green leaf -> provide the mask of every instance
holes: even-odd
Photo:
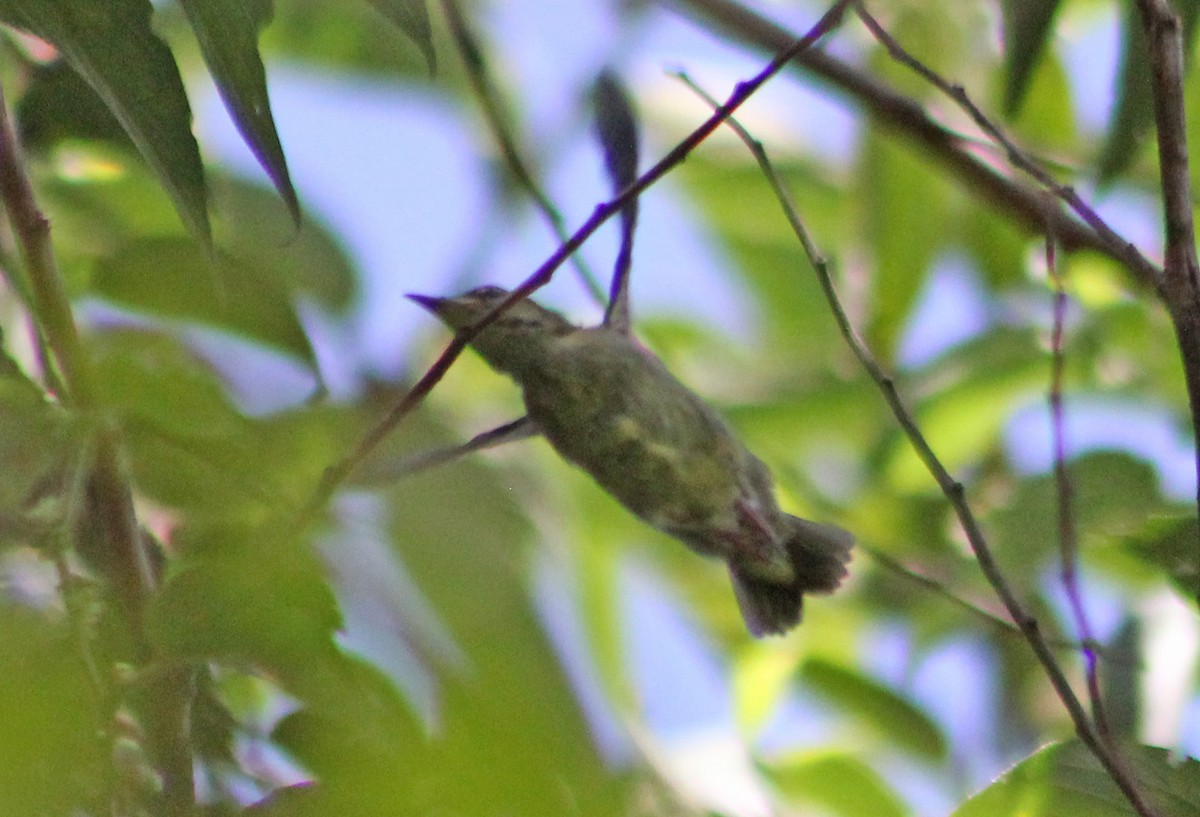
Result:
[[[1001,432],[1013,409],[1045,390],[1047,383],[1047,365],[1032,352],[1033,339],[1027,332],[993,332],[964,346],[937,362],[930,372],[931,379],[941,374],[954,378],[953,385],[923,402],[916,411],[918,424],[938,457],[951,473],[966,465],[984,459],[999,441]],[[910,492],[936,489],[935,483],[905,437],[898,434],[888,456],[884,474],[896,490]]]
[[[0,462],[4,463],[0,480],[0,549],[19,544],[55,543],[70,515],[72,493],[76,488],[73,477],[80,466],[79,452],[86,444],[82,424],[60,406],[47,399],[40,389],[18,373],[0,373]]]
[[[293,356],[316,370],[315,356],[289,294],[278,278],[257,264],[245,263],[225,252],[209,253],[188,238],[154,237],[126,244],[97,262],[92,281],[94,293],[114,303],[155,316],[193,321],[225,330]]]
[[[29,32],[53,44],[97,92],[124,128],[169,194],[186,226],[205,245],[211,241],[206,189],[199,149],[191,130],[191,114],[182,80],[171,51],[151,30],[152,4],[147,0],[109,0],[102,5],[88,0],[0,0],[0,20]]]
[[[736,153],[711,151],[694,154],[678,171],[695,203],[703,210],[706,229],[732,258],[741,284],[749,289],[762,313],[767,335],[774,341],[792,350],[787,364],[798,377],[812,369],[828,366],[826,351],[837,341],[837,330],[816,277],[757,164],[746,159],[740,144]],[[849,219],[847,197],[826,179],[810,163],[782,161],[775,168],[794,195],[802,219],[822,248],[844,237]],[[675,284],[686,285],[686,271],[673,271]]]
[[[34,817],[38,815],[81,813],[86,802],[101,810],[98,795],[105,791],[112,771],[104,742],[97,740],[98,721],[94,687],[89,681],[86,662],[63,622],[51,623],[29,610],[12,604],[0,605],[0,707],[0,784],[6,817]]]
[[[974,796],[954,812],[953,817],[1099,817],[1133,817],[1135,811],[1094,757],[1080,741],[1048,745],[1019,763],[990,786]],[[1200,813],[1200,763],[1190,757],[1176,762],[1167,750],[1146,746],[1127,746],[1122,748],[1144,793],[1164,817],[1197,817]]]
[[[1011,116],[1019,110],[1039,59],[1053,30],[1053,21],[1061,0],[1003,0],[1002,5],[1003,14],[1006,73],[1004,111]]]
[[[126,147],[132,154],[135,150],[127,132],[91,86],[65,61],[58,60],[35,66],[28,84],[17,104],[17,119],[23,144],[34,151],[48,148],[62,140],[71,139],[95,140]]]
[[[1150,133],[1154,117],[1152,79],[1145,29],[1137,5],[1129,5],[1124,19],[1120,68],[1117,76],[1115,93],[1117,101],[1112,111],[1105,141],[1097,161],[1097,180],[1102,185],[1111,182],[1127,170]],[[1181,0],[1174,5],[1182,17],[1183,26],[1184,54],[1189,56],[1195,35],[1197,18],[1200,14],[1200,0]]]
[[[246,661],[276,672],[290,691],[316,697],[336,673],[339,660],[332,640],[342,621],[324,569],[303,540],[286,536],[277,527],[215,526],[185,530],[175,543],[185,558],[154,598],[147,620],[149,638],[166,655],[189,659]]]
[[[425,0],[366,0],[369,4],[407,35],[420,49],[425,57],[431,74],[436,68],[436,55],[433,45],[431,27]]]
[[[192,353],[176,341],[166,336],[147,331],[125,330],[109,332],[93,338],[93,356],[95,371],[103,402],[121,413],[126,420],[149,424],[173,435],[214,439],[237,430],[242,422],[241,416],[228,400],[220,382],[212,371]]]
[[[358,275],[345,249],[326,223],[309,213],[298,229],[278,208],[276,199],[263,187],[230,177],[216,176],[213,186],[214,198],[220,218],[215,228],[219,243],[244,266],[254,270],[256,275],[274,280],[268,287],[284,290],[290,302],[302,295],[335,312],[344,312],[353,305],[358,289]]]
[[[300,206],[289,175],[285,157],[272,117],[265,72],[258,50],[258,33],[271,17],[271,0],[180,0],[219,92],[238,129],[284,200],[295,223],[299,224],[301,217]]]
[[[948,188],[907,145],[896,145],[887,134],[873,129],[866,135],[860,173],[861,200],[865,209],[863,222],[864,238],[874,257],[875,277],[872,286],[872,315],[868,333],[872,347],[885,366],[892,360],[898,338],[923,287],[934,259],[946,244],[946,225],[949,215]]]
[[[1127,542],[1126,547],[1138,559],[1169,576],[1173,584],[1182,597],[1195,600],[1195,589],[1200,578],[1200,569],[1196,561],[1196,544],[1200,536],[1195,513],[1156,517],[1143,533]]]
[[[920,758],[938,760],[946,755],[946,745],[940,730],[928,715],[910,701],[881,683],[858,672],[818,659],[810,659],[802,665],[799,676],[805,685],[831,702],[844,712],[890,740],[898,747]]]
[[[773,783],[790,799],[819,806],[823,812],[840,817],[902,817],[910,813],[904,802],[876,771],[860,760],[850,755],[821,753],[816,755],[798,755],[767,767],[767,771]]]

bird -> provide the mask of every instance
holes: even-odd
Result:
[[[494,369],[510,377],[520,386],[529,421],[561,457],[588,473],[595,482],[635,516],[702,555],[722,559],[727,563],[739,609],[749,632],[757,637],[787,632],[801,620],[805,593],[832,593],[845,578],[855,537],[841,528],[796,517],[781,511],[774,494],[772,475],[764,462],[748,450],[721,415],[669,371],[663,362],[630,334],[607,325],[583,328],[526,297],[516,302],[476,333],[468,344]],[[509,291],[497,286],[482,286],[453,297],[407,296],[456,332],[473,326],[509,298]]]

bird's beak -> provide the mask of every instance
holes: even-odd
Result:
[[[404,296],[416,303],[433,314],[438,315],[445,303],[449,299],[410,293]]]

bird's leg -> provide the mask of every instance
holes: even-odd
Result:
[[[393,465],[382,470],[379,476],[383,481],[399,480],[423,471],[452,461],[469,454],[518,440],[535,436],[540,432],[526,415],[518,419],[477,435],[467,442],[456,446],[451,446],[418,453],[402,459]]]

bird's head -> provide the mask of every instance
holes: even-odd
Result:
[[[471,342],[471,346],[492,366],[507,373],[518,376],[539,363],[552,341],[578,329],[558,313],[543,307],[527,298],[515,303],[478,333]],[[453,297],[439,297],[411,294],[407,297],[429,311],[456,332],[475,324],[510,296],[510,291],[494,286],[482,286]]]

